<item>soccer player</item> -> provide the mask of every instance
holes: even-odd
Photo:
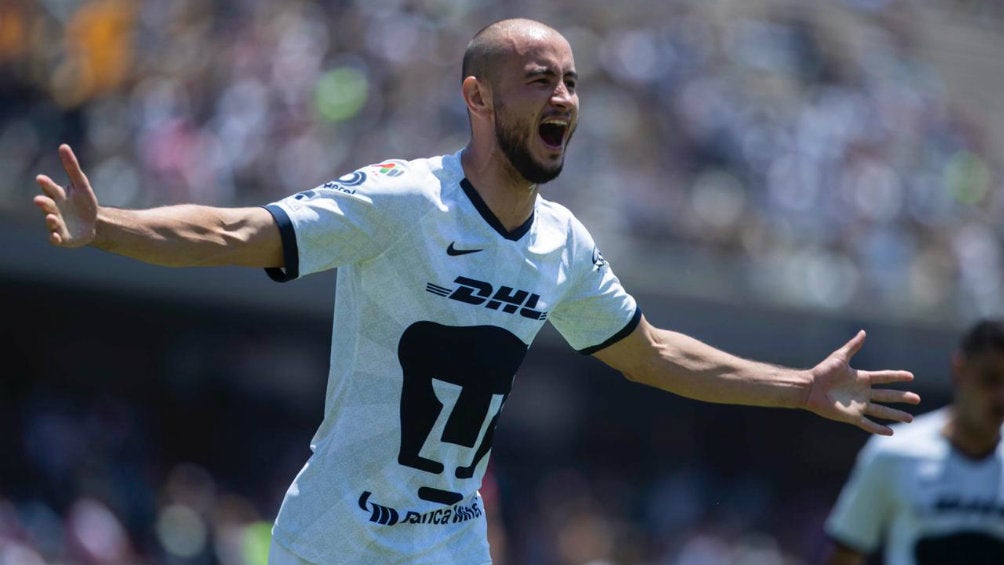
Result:
[[[43,192],[34,201],[44,214],[50,241],[61,248],[87,245],[160,265],[239,265],[264,268],[273,279],[283,281],[338,267],[330,370],[324,418],[311,443],[312,455],[289,488],[275,522],[271,562],[349,565],[381,563],[489,564],[484,507],[478,493],[498,419],[516,371],[536,333],[549,320],[575,350],[598,358],[634,381],[703,401],[802,409],[879,434],[893,433],[873,417],[904,423],[911,415],[884,404],[920,401],[913,392],[873,388],[877,384],[909,381],[908,371],[856,371],[849,363],[866,338],[862,331],[810,370],[787,369],[738,358],[684,335],[652,327],[615,276],[585,228],[566,209],[539,196],[539,186],[558,176],[578,120],[577,77],[571,47],[557,31],[539,22],[519,19],[493,23],[474,36],[464,55],[461,91],[470,119],[470,142],[457,153],[423,159],[382,161],[263,207],[231,209],[184,205],[137,211],[101,207],[69,146],[58,149],[70,181],[65,189],[43,174],[36,178]]]
[[[1004,420],[1004,321],[984,319],[967,331],[951,361],[954,395],[951,405],[918,417],[914,423],[893,437],[872,437],[860,453],[849,482],[845,486],[826,525],[827,534],[835,541],[828,563],[832,565],[858,565],[883,545],[885,565],[1004,564],[1004,445],[1000,442]]]

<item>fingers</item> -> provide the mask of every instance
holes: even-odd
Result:
[[[42,174],[36,176],[36,182],[40,187],[45,195],[55,201],[62,201],[66,199],[66,194],[63,188],[46,175]]]
[[[869,403],[865,411],[866,415],[873,417],[896,422],[910,423],[913,419],[913,416],[907,412],[879,404],[875,403]]]
[[[62,164],[70,180],[73,187],[79,189],[83,189],[88,186],[88,181],[86,176],[83,172],[75,155],[68,144],[61,144],[59,148],[59,153]]]
[[[912,392],[889,389],[873,389],[871,395],[871,401],[883,403],[903,403],[917,405],[921,400],[918,394]]]
[[[65,228],[61,213],[56,203],[53,199],[46,196],[38,195],[33,199],[33,203],[45,214],[44,219],[46,227],[49,233],[49,242],[57,246],[62,244],[63,240],[62,234]]]
[[[880,435],[889,436],[893,435],[893,430],[888,426],[879,424],[867,418],[862,418],[858,424],[858,427],[869,433]]]
[[[38,195],[33,199],[33,203],[46,214],[54,214],[58,213],[58,208],[54,200],[48,196]]]
[[[50,227],[50,231],[48,239],[51,244],[54,245],[59,246],[63,243],[63,239],[58,229]]]
[[[912,422],[913,416],[905,411],[894,409],[884,405],[875,403],[869,403],[866,408],[864,414],[858,424],[858,427],[870,433],[889,436],[894,434],[892,428],[886,425],[880,424],[869,418],[868,416],[894,422],[907,423]],[[875,391],[881,394],[873,394],[873,397],[894,398],[895,394],[884,394],[887,393],[900,393],[901,391]],[[903,393],[904,397],[914,396],[919,402],[919,397],[912,393]]]
[[[46,227],[49,232],[49,242],[55,245],[60,245],[64,239],[60,235],[64,228],[64,224],[59,210],[56,203],[50,197],[39,195],[33,199],[33,203],[45,214],[44,219]]]
[[[62,234],[65,229],[65,225],[61,217],[58,212],[47,212],[44,218],[46,228],[49,233],[49,242],[55,245],[59,245],[63,242],[63,238]],[[37,197],[40,199],[44,197]]]
[[[63,226],[63,223],[60,217],[54,214],[48,214],[45,218],[46,227],[51,231],[55,232],[61,230]]]
[[[860,349],[863,345],[865,340],[866,334],[864,330],[860,330],[857,334],[843,346],[837,350],[836,354],[848,362]]]
[[[886,384],[902,382],[909,382],[913,380],[914,376],[911,372],[895,370],[884,370],[882,371],[865,371],[865,376],[870,384]]]

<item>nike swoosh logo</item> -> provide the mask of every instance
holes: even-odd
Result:
[[[459,256],[479,252],[484,250],[482,249],[465,249],[459,250],[454,247],[455,242],[451,242],[447,249],[447,254],[451,256]]]

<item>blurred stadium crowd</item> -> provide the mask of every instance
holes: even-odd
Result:
[[[53,147],[60,140],[76,144],[105,203],[145,206],[186,201],[224,205],[259,205],[387,157],[409,158],[459,149],[466,134],[466,116],[458,95],[459,56],[473,29],[500,16],[524,12],[555,23],[573,42],[582,82],[582,121],[565,176],[545,191],[583,216],[609,247],[642,248],[685,274],[665,283],[689,290],[804,307],[859,309],[906,317],[976,315],[1004,307],[1000,214],[1004,208],[999,156],[979,110],[951,99],[939,72],[918,55],[919,32],[906,2],[847,1],[858,10],[836,10],[830,3],[772,10],[772,3],[628,2],[611,14],[601,2],[549,2],[545,6],[453,0],[312,3],[304,1],[130,2],[122,0],[50,1],[3,3],[0,33],[0,157],[6,179],[0,210],[27,214],[33,174],[54,168]]]
[[[447,0],[136,2],[125,0],[16,0],[0,6],[0,214],[33,217],[34,173],[58,171],[54,147],[63,140],[74,145],[103,203],[137,208],[186,201],[217,205],[258,205],[318,184],[369,162],[458,150],[467,137],[466,116],[458,94],[460,53],[472,33],[493,19],[524,14],[557,26],[572,42],[581,79],[582,119],[564,174],[543,192],[573,209],[590,227],[616,265],[652,273],[651,284],[672,292],[831,311],[850,310],[907,319],[948,320],[1004,311],[1004,197],[1000,140],[976,109],[952,98],[939,70],[920,56],[921,28],[906,3],[878,0],[802,3],[798,8],[773,2],[643,2],[557,1],[544,3]],[[110,397],[81,409],[44,409],[66,399],[46,398],[24,411],[18,445],[47,447],[25,452],[26,467],[38,475],[38,493],[0,492],[0,565],[47,563],[263,563],[269,515],[290,476],[282,475],[257,500],[226,491],[203,466],[187,462],[154,474],[143,470],[149,436],[128,404]],[[538,535],[517,538],[522,563],[617,564],[794,563],[810,557],[768,536],[749,536],[721,524],[664,547],[632,542],[639,528],[594,497],[582,478],[557,470],[550,480],[562,500],[534,501],[537,508],[573,508],[574,521],[541,514]],[[686,478],[656,480],[678,515],[635,518],[675,529],[688,522]],[[941,8],[1001,22],[1001,2],[946,2]],[[739,486],[741,500],[758,493],[757,485]],[[161,485],[137,477],[165,476]]]

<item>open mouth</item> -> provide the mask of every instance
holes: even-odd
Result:
[[[554,120],[549,120],[542,123],[538,129],[539,136],[546,145],[551,148],[560,148],[563,144],[568,126],[567,122]]]

